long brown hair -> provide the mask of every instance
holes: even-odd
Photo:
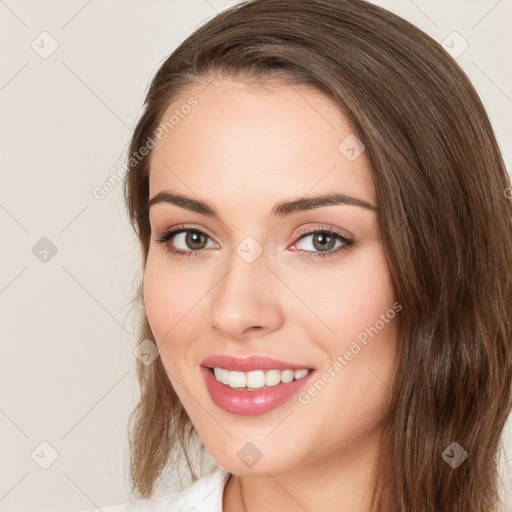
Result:
[[[365,146],[379,206],[379,225],[396,298],[403,308],[398,320],[398,354],[395,378],[374,473],[371,510],[486,512],[495,511],[499,501],[498,454],[502,432],[512,405],[512,203],[507,197],[510,181],[488,115],[467,76],[437,42],[408,22],[381,8],[361,0],[254,0],[240,3],[216,16],[194,32],[166,59],[150,84],[143,113],[132,136],[124,193],[131,223],[140,240],[144,267],[151,233],[148,210],[150,156],[133,158],[154,134],[169,104],[192,85],[206,83],[219,75],[253,81],[281,80],[291,85],[308,85],[338,102]],[[188,444],[196,431],[172,387],[159,357],[149,367],[137,361],[142,396],[130,418],[134,423],[130,434],[132,488],[138,496],[151,497],[156,483],[180,447],[186,458],[194,482],[197,478],[190,462]],[[455,469],[443,455],[454,442],[467,452],[468,459]],[[141,306],[140,340],[154,339],[143,309],[142,283],[135,298]]]

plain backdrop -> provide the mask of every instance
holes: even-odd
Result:
[[[1,152],[0,225],[1,232],[0,305],[1,358],[0,363],[0,510],[12,512],[42,511],[63,512],[128,501],[127,456],[127,419],[139,396],[135,370],[136,322],[129,303],[142,276],[139,250],[126,215],[120,185],[98,200],[92,193],[124,164],[125,146],[140,114],[149,81],[169,53],[198,26],[232,3],[221,0],[101,0],[0,0],[0,80]],[[512,89],[511,0],[383,0],[376,3],[406,18],[440,42],[447,41],[481,96],[491,118],[507,162],[511,161],[510,121],[512,112]],[[512,511],[511,474],[508,462],[501,458],[506,502]],[[512,453],[510,421],[504,435],[504,455]],[[177,479],[158,493],[180,488]],[[183,472],[183,485],[187,485],[187,473]]]

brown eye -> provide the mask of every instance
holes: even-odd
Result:
[[[348,250],[354,243],[352,240],[330,229],[320,229],[316,228],[303,230],[300,234],[307,232],[299,237],[297,242],[293,245],[293,248],[297,247],[298,242],[310,238],[312,243],[304,244],[307,248],[298,248],[298,250],[310,257],[329,257],[337,255],[342,251]],[[340,242],[338,246],[335,246],[336,242]]]
[[[182,233],[187,233],[183,240],[186,245],[193,250],[204,249],[204,239],[208,237],[197,231],[185,231]],[[201,240],[203,237],[203,241]]]
[[[198,256],[201,251],[206,248],[205,244],[210,237],[208,235],[197,229],[184,229],[187,227],[181,226],[177,226],[166,231],[156,238],[156,242],[164,245],[169,252],[175,255]],[[181,245],[182,247],[176,247],[176,245]]]

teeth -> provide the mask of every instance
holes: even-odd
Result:
[[[246,377],[246,384],[242,384],[242,386],[237,386],[240,387],[246,386],[249,388],[261,388],[266,385],[266,377],[265,373],[261,370],[255,370],[257,371],[252,371],[245,374],[240,371],[241,375]]]
[[[279,384],[281,381],[281,371],[279,370],[267,370],[265,378],[267,387],[268,386],[273,386]]]
[[[222,383],[228,385],[232,388],[243,388],[247,390],[255,390],[277,385],[281,383],[288,383],[306,376],[311,371],[307,369],[295,370],[271,370],[265,371],[261,370],[257,370],[249,372],[231,371],[217,367],[213,368],[215,378]]]
[[[245,387],[246,385],[246,377],[245,373],[237,371],[230,371],[229,374],[229,386],[232,387]]]

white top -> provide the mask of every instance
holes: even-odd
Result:
[[[188,487],[180,491],[159,497],[153,497],[149,499],[140,499],[124,504],[101,507],[101,512],[222,512],[222,505],[223,491],[229,477],[230,473],[219,466],[213,470],[213,471],[199,479]],[[97,512],[98,508],[94,509],[79,511],[80,512]]]

